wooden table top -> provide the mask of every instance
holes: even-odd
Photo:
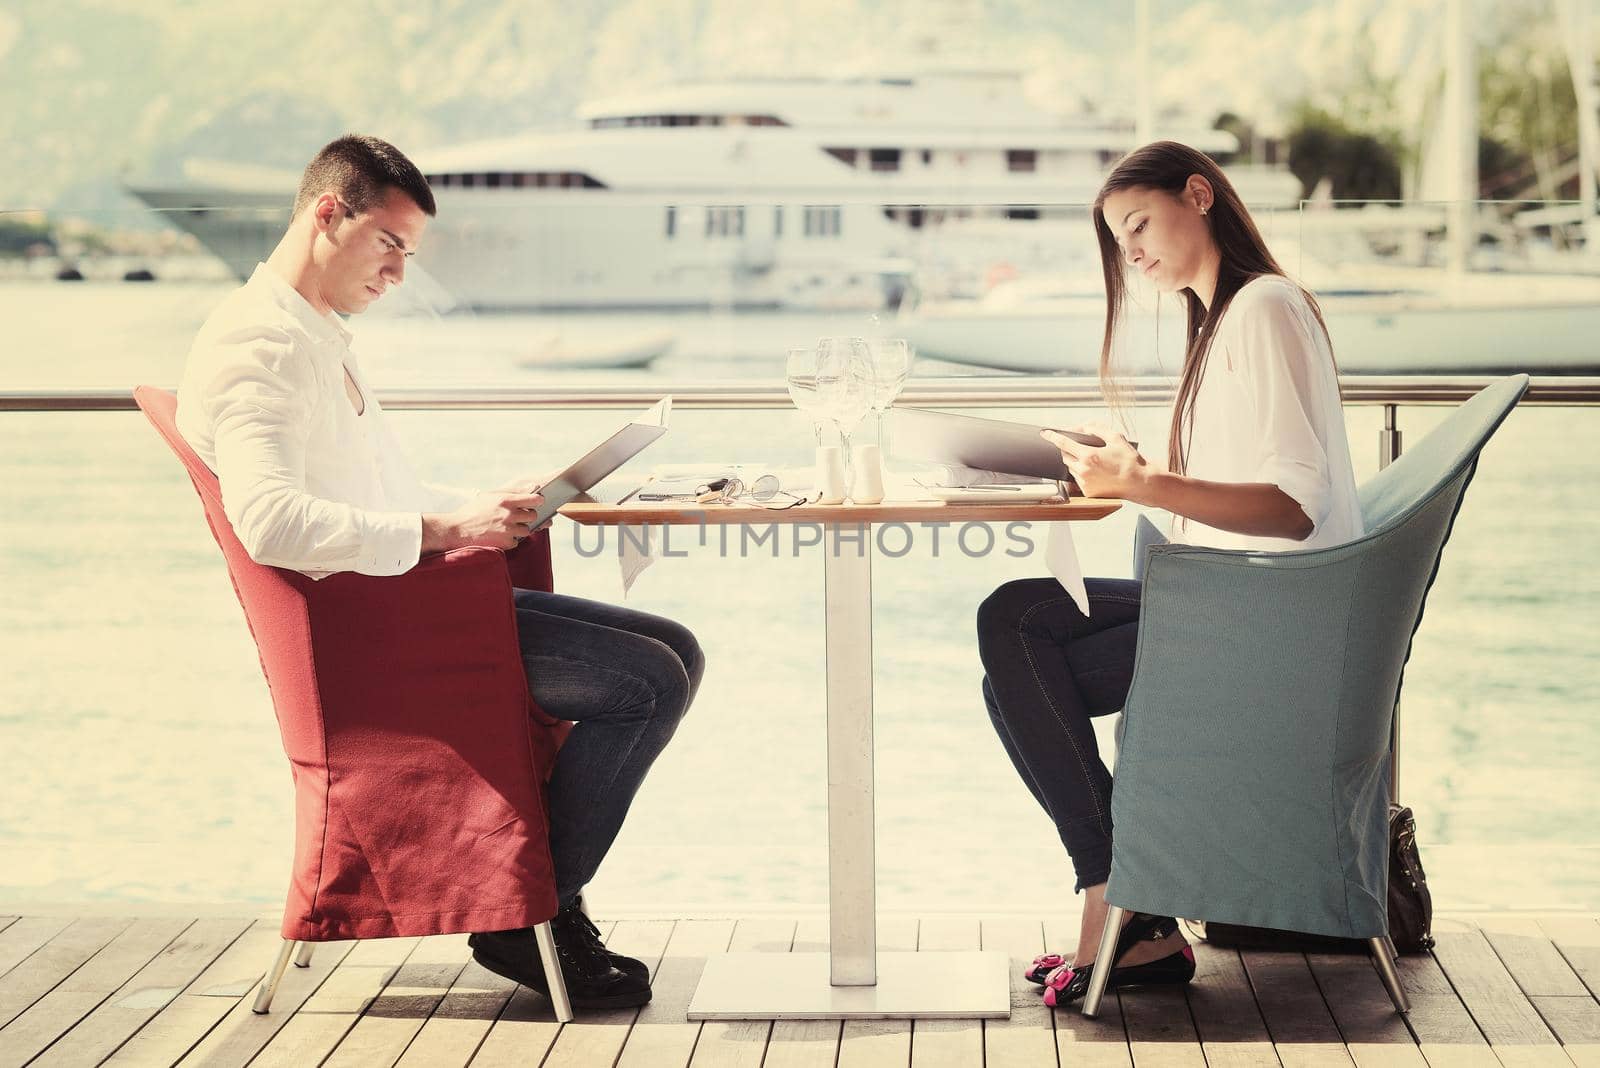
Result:
[[[1079,498],[1011,503],[977,503],[953,504],[932,500],[886,500],[880,504],[804,505],[780,509],[733,503],[700,504],[690,501],[642,502],[632,500],[616,504],[580,499],[563,506],[558,513],[583,525],[649,524],[690,525],[827,523],[891,523],[1053,521],[1080,521],[1100,519],[1117,511],[1123,502],[1109,499]]]

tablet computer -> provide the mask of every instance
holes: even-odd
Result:
[[[671,396],[664,398],[644,413],[621,427],[568,466],[542,487],[543,502],[536,511],[535,525],[547,521],[564,505],[595,486],[666,432],[671,406]]]
[[[1065,481],[1072,479],[1058,449],[1040,436],[1041,427],[1022,423],[909,408],[895,407],[890,415],[893,447],[895,455],[924,459],[934,463],[955,464],[979,470]]]

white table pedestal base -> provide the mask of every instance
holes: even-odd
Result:
[[[753,1019],[818,1019],[1005,1018],[1009,1016],[1009,958],[1000,951],[879,952],[876,956],[876,984],[861,986],[837,986],[830,984],[830,959],[828,953],[733,953],[709,957],[687,1013],[690,1021]]]

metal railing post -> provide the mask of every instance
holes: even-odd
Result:
[[[1384,469],[1399,457],[1402,447],[1402,434],[1397,425],[1397,403],[1384,403],[1383,407],[1384,415],[1384,427],[1379,433],[1379,470]],[[1391,719],[1390,760],[1391,765],[1390,802],[1398,804],[1399,790],[1400,756],[1401,737],[1400,730],[1400,707],[1397,699]]]

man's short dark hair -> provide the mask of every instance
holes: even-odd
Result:
[[[391,188],[400,190],[431,218],[436,212],[436,205],[427,180],[416,166],[394,146],[376,137],[352,134],[338,138],[322,148],[305,169],[298,190],[293,211],[295,216],[324,191],[333,191],[344,200],[351,212],[359,214],[381,203]]]

